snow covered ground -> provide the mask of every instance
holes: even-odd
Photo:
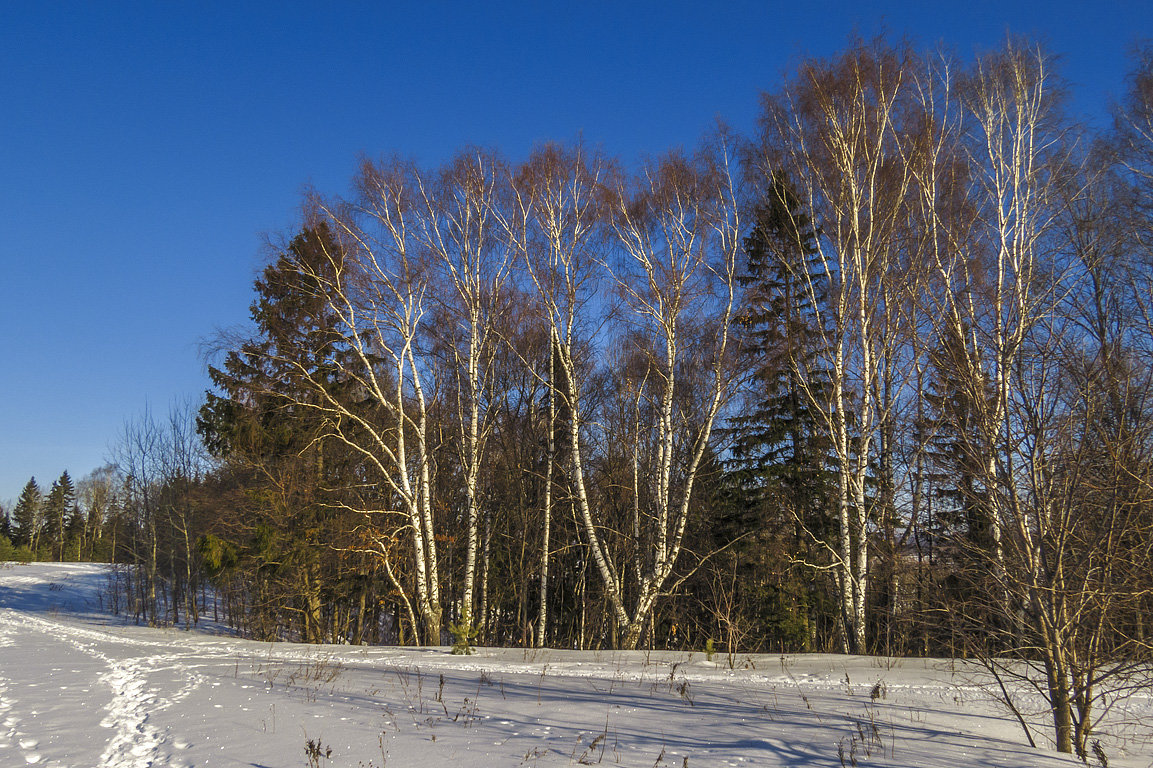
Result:
[[[714,766],[1079,766],[1074,758],[1029,748],[1018,726],[992,698],[979,671],[947,661],[830,656],[739,656],[734,670],[719,656],[710,662],[703,653],[590,652],[482,649],[473,657],[454,657],[445,650],[259,643],[210,633],[128,626],[99,610],[108,583],[102,566],[86,564],[0,565],[0,766],[245,766],[254,768],[308,765],[307,742],[321,745],[317,765],[362,768],[601,765],[676,768]],[[1103,740],[1111,767],[1153,766],[1153,701],[1130,697],[1121,739]]]

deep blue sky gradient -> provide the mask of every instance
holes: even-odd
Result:
[[[539,141],[584,138],[627,160],[698,141],[719,115],[743,133],[753,129],[759,92],[777,88],[785,71],[803,55],[828,56],[843,47],[850,33],[907,35],[921,48],[942,42],[963,58],[998,45],[1007,32],[1035,37],[1062,56],[1061,71],[1072,83],[1073,109],[1103,124],[1109,99],[1120,94],[1132,44],[1153,35],[1153,4],[1146,0],[1006,2],[575,2],[393,3],[7,2],[0,6],[0,501],[14,499],[31,474],[46,488],[65,468],[77,479],[104,462],[124,423],[148,406],[162,415],[175,400],[198,397],[208,384],[199,344],[218,329],[244,323],[265,234],[291,230],[304,186],[344,193],[359,157],[400,153],[433,165],[469,143],[495,146],[516,160]]]

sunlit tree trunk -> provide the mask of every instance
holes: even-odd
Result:
[[[496,327],[508,302],[509,249],[505,238],[501,237],[503,214],[498,208],[501,187],[508,173],[496,158],[477,151],[458,156],[436,180],[417,180],[422,202],[415,223],[417,236],[432,255],[437,277],[433,298],[443,310],[435,332],[446,349],[449,380],[454,381],[459,460],[464,473],[466,521],[466,556],[461,603],[460,626],[465,637],[475,630],[474,609],[481,508],[479,483],[494,416],[491,368],[498,342]]]
[[[547,396],[548,402],[546,464],[544,482],[544,496],[542,508],[542,541],[539,566],[539,607],[536,631],[536,647],[544,647],[546,643],[549,614],[548,608],[549,594],[549,571],[551,547],[551,533],[553,510],[553,483],[555,471],[556,444],[555,440],[556,426],[555,357],[555,329],[550,327],[547,381]]]

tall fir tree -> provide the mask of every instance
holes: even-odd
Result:
[[[41,509],[43,502],[43,493],[33,476],[24,487],[13,511],[13,520],[14,526],[13,537],[14,543],[18,546],[26,546],[35,551],[38,541],[41,522]]]
[[[984,501],[984,493],[979,480],[982,474],[980,463],[989,454],[978,428],[981,414],[989,409],[992,396],[986,384],[981,395],[987,402],[980,402],[976,390],[982,388],[981,383],[972,375],[963,340],[955,330],[946,330],[941,336],[938,346],[930,355],[931,369],[925,397],[929,410],[929,419],[923,430],[930,437],[928,455],[931,471],[927,479],[931,480],[937,506],[937,515],[932,522],[934,535],[943,539],[961,537],[973,546],[984,548],[991,546],[992,515]]]
[[[337,596],[334,536],[351,527],[334,524],[346,502],[335,488],[363,486],[363,479],[347,476],[357,470],[352,454],[340,442],[325,439],[330,425],[309,403],[320,399],[304,379],[323,382],[333,398],[357,398],[352,363],[342,357],[347,341],[339,334],[339,321],[326,301],[325,286],[338,278],[341,250],[327,225],[303,229],[254,284],[258,298],[250,309],[258,333],[227,354],[221,368],[209,368],[217,392],[209,392],[198,418],[198,429],[210,451],[224,460],[248,487],[241,522],[219,531],[220,539],[204,539],[213,546],[224,546],[237,554],[235,567],[247,574],[267,605],[280,602],[300,618],[300,637],[309,643],[326,640],[321,625],[323,592]],[[253,620],[258,635],[276,631],[270,617],[258,616]]]
[[[927,413],[919,428],[926,441],[926,462],[924,479],[931,496],[927,535],[921,543],[927,547],[933,577],[941,582],[932,598],[991,629],[996,620],[978,600],[975,605],[957,608],[974,596],[998,592],[989,563],[997,561],[994,527],[997,523],[987,487],[987,465],[992,449],[981,429],[982,419],[993,409],[993,388],[976,372],[962,332],[950,327],[943,330],[929,357],[929,374],[924,394]],[[938,643],[950,642],[950,637],[941,633],[935,638]],[[929,626],[930,640],[942,628]]]
[[[43,509],[44,531],[44,543],[50,547],[50,557],[57,561],[63,560],[67,533],[67,522],[75,506],[75,487],[66,469],[53,484],[44,502]]]
[[[743,350],[751,378],[745,410],[729,422],[732,454],[727,465],[740,527],[775,532],[776,559],[793,558],[812,561],[808,548],[813,536],[830,537],[835,523],[836,463],[827,431],[822,429],[812,399],[824,397],[829,383],[822,362],[823,335],[816,303],[825,300],[827,280],[817,259],[817,230],[785,174],[777,173],[770,181],[764,201],[756,210],[755,227],[744,243],[748,266],[743,279],[747,299],[739,321],[743,330]],[[765,618],[789,644],[810,647],[817,633],[819,591],[810,575],[784,567],[765,591]]]
[[[733,457],[728,466],[738,473],[750,499],[776,506],[788,499],[807,525],[824,528],[821,518],[827,514],[835,485],[831,445],[820,425],[811,399],[823,397],[829,379],[822,373],[820,320],[813,302],[824,301],[826,280],[815,257],[817,232],[784,173],[773,177],[764,204],[756,211],[756,226],[745,242],[747,273],[743,278],[748,296],[741,320],[744,331],[744,353],[753,379],[746,411],[732,420]]]

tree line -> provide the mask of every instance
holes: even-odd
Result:
[[[1016,40],[966,63],[879,40],[855,42],[833,58],[804,60],[777,89],[763,95],[756,135],[743,137],[721,126],[698,145],[627,165],[584,142],[539,145],[521,162],[472,146],[432,169],[397,157],[363,161],[347,196],[305,195],[299,229],[276,246],[255,287],[251,331],[218,338],[206,402],[128,426],[107,483],[117,514],[73,514],[63,475],[44,502],[17,503],[11,540],[49,558],[105,557],[133,564],[129,604],[146,621],[194,622],[207,611],[256,637],[331,642],[702,649],[940,655],[979,658],[998,676],[1025,676],[1051,703],[1056,748],[1085,755],[1100,712],[1132,686],[1146,686],[1153,622],[1153,269],[1153,51],[1140,50],[1110,127],[1096,132],[1068,115],[1053,61],[1036,45]]]
[[[30,561],[35,560],[72,561],[106,561],[112,557],[111,542],[104,536],[110,532],[108,525],[114,475],[113,467],[106,467],[89,474],[77,486],[66,469],[45,492],[34,477],[27,482],[11,510],[0,516],[0,560]]]

